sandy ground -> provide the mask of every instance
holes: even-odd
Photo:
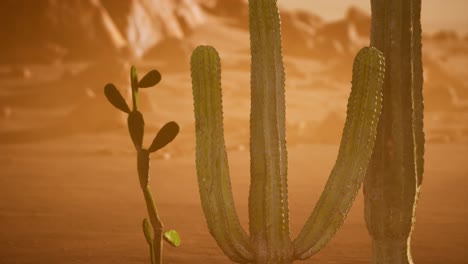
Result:
[[[1,147],[0,162],[2,168],[0,210],[0,263],[148,263],[148,251],[140,226],[141,219],[145,216],[144,202],[138,186],[133,153],[124,151],[132,146],[128,143],[114,144],[125,139],[106,134],[100,134],[90,137],[79,136],[36,143]],[[468,182],[467,147],[454,144],[434,144],[427,147],[425,180],[417,212],[417,219],[413,240],[414,259],[416,263],[467,263],[468,211],[466,206]],[[164,263],[229,263],[209,234],[202,213],[198,195],[193,152],[168,159],[157,158],[151,161],[151,183],[161,216],[167,228],[178,230],[182,236],[182,246],[178,248],[165,247]],[[336,155],[337,145],[299,145],[289,149],[289,184],[292,236],[295,237],[311,211],[323,187]],[[342,228],[328,246],[315,256],[302,263],[370,263],[370,241],[363,221],[363,200],[360,194]],[[230,168],[236,205],[243,224],[247,229],[247,200],[249,180],[247,151],[229,151]]]
[[[2,97],[11,109],[10,115],[1,118],[0,143],[0,263],[148,263],[148,249],[142,233],[140,224],[146,212],[136,173],[135,154],[120,114],[103,100],[98,88],[92,100],[72,86],[66,86],[70,90],[61,94],[62,85],[62,81],[35,85],[4,85]],[[165,263],[229,263],[208,232],[201,209],[195,171],[193,108],[188,74],[169,73],[159,88],[143,94],[143,110],[147,115],[147,145],[163,122],[175,120],[181,125],[181,133],[169,146],[153,156],[151,164],[151,184],[165,227],[179,231],[182,237],[182,246],[176,249],[166,245],[164,253]],[[413,239],[413,255],[416,263],[438,263],[455,264],[468,263],[468,207],[466,207],[468,182],[468,146],[466,139],[466,112],[459,110],[440,110],[426,113],[429,143],[427,147],[426,168]],[[289,180],[291,220],[291,236],[295,237],[312,210],[335,160],[344,117],[340,113],[344,112],[349,85],[339,82],[309,76],[304,80],[291,74],[287,84],[293,87],[287,90],[288,123]],[[223,73],[225,127],[233,190],[239,214],[243,224],[247,229],[247,198],[249,182],[248,131],[249,98],[248,93],[248,74],[229,65]],[[362,194],[360,194],[343,227],[327,247],[305,263],[370,263],[370,241],[364,224]],[[300,87],[302,83],[326,84],[328,88],[310,90]],[[38,87],[46,89],[45,93],[34,92]],[[311,70],[315,63],[308,62]]]

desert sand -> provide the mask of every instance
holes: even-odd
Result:
[[[111,134],[100,134],[91,136],[76,136],[58,140],[50,140],[38,143],[2,147],[1,163],[2,167],[1,229],[0,254],[3,263],[148,263],[149,259],[147,247],[141,229],[140,222],[146,213],[142,196],[137,181],[133,151],[125,151],[132,146],[124,138]],[[465,263],[467,257],[466,246],[468,210],[466,206],[468,182],[467,147],[456,144],[429,144],[427,150],[427,164],[423,190],[419,202],[412,246],[415,263]],[[164,263],[230,263],[208,233],[199,201],[193,153],[188,153],[168,159],[155,159],[151,162],[152,172],[151,184],[165,227],[178,230],[182,236],[182,244],[178,249],[165,245]],[[296,235],[310,213],[323,187],[336,155],[337,146],[322,144],[305,144],[289,148],[289,185],[292,237]],[[363,219],[363,201],[360,193],[344,225],[330,243],[318,254],[303,263],[370,263],[370,242]],[[249,180],[247,152],[234,150],[229,152],[233,190],[237,208],[243,224],[247,229],[247,200]]]
[[[145,143],[149,145],[153,136],[164,123],[174,120],[182,127],[179,136],[167,147],[152,156],[150,184],[165,228],[178,230],[182,237],[182,244],[178,249],[165,244],[164,263],[230,263],[208,232],[200,204],[195,167],[195,147],[193,105],[188,63],[190,53],[184,53],[187,47],[203,44],[214,45],[221,53],[225,135],[235,202],[242,223],[247,230],[247,199],[249,184],[249,67],[250,63],[248,30],[236,20],[207,14],[208,23],[197,27],[196,31],[185,38],[162,45],[157,53],[135,61],[60,61],[52,63],[3,64],[0,72],[0,263],[10,264],[45,263],[149,263],[149,252],[140,226],[146,211],[136,172],[136,156],[127,132],[125,117],[104,100],[103,87],[108,82],[113,82],[128,96],[128,65],[135,64],[141,74],[154,67],[162,72],[163,80],[156,88],[142,92],[142,107],[147,125]],[[352,59],[358,48],[368,43],[368,14],[352,9],[341,20],[322,23],[318,16],[284,13],[282,25],[296,25],[283,30],[284,55],[286,70],[287,134],[289,161],[289,203],[291,214],[291,237],[295,238],[315,204],[335,161],[345,116],[346,102],[350,89]],[[425,129],[427,138],[424,180],[418,205],[412,247],[415,263],[436,264],[468,264],[468,192],[468,63],[468,41],[461,36],[447,32],[424,35],[425,97]],[[319,254],[301,263],[370,263],[370,241],[363,218],[363,199],[361,190],[345,223],[330,243]],[[311,47],[302,50],[294,46],[298,37],[308,39],[307,25],[313,25],[316,37]],[[159,55],[165,59],[154,59]]]

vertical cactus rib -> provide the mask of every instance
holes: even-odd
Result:
[[[421,0],[399,0],[395,1],[385,0],[371,0],[372,11],[371,44],[383,51],[387,59],[382,116],[378,126],[376,143],[364,184],[365,210],[365,218],[368,230],[372,238],[373,250],[372,263],[413,263],[410,250],[410,240],[419,188],[422,180],[424,144],[423,119],[421,40],[421,26],[420,22]]]
[[[249,216],[250,234],[256,256],[257,263],[291,263],[292,246],[289,234],[289,215],[287,191],[287,155],[285,135],[285,76],[282,58],[280,20],[276,0],[257,0],[249,1],[250,23],[250,38],[252,59],[251,66],[251,108],[250,125],[251,181],[249,199]]]
[[[219,56],[214,48],[207,46],[199,46],[194,51],[191,58],[191,72],[194,102],[196,130],[196,161],[199,189],[204,213],[210,232],[226,255],[233,261],[246,263],[252,261],[253,257],[248,236],[241,226],[236,212],[232,195],[227,158],[223,133],[222,101],[221,92],[221,68]]]
[[[423,96],[423,74],[422,51],[422,43],[421,12],[421,0],[411,0],[412,10],[412,14],[413,40],[412,44],[413,68],[414,73],[413,80],[413,106],[414,110],[413,117],[414,134],[416,162],[416,168],[418,184],[418,189],[423,181],[424,163],[424,152],[425,136],[423,128],[424,111]]]
[[[373,149],[379,117],[382,105],[382,90],[384,75],[385,61],[382,53],[375,48],[362,48],[355,58],[351,93],[348,101],[347,116],[337,159],[334,167],[316,206],[294,243],[295,259],[305,259],[319,251],[332,237],[342,224],[356,196],[365,175],[367,166]]]

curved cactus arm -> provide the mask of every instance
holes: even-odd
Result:
[[[193,90],[196,127],[196,161],[199,189],[203,209],[210,233],[224,252],[234,262],[249,262],[253,259],[248,236],[241,226],[235,208],[231,188],[226,150],[223,133],[222,101],[221,92],[221,68],[219,56],[214,48],[206,46],[199,46],[193,52],[191,59],[191,73]]]
[[[251,180],[249,199],[249,221],[251,238],[258,263],[286,263],[290,262],[293,250],[291,240],[289,236],[289,217],[287,183],[287,153],[285,135],[285,77],[282,57],[280,19],[276,0],[256,0],[249,1],[250,29],[250,40],[252,60],[251,67],[251,103],[250,126],[250,146],[251,160],[250,164]]]
[[[295,255],[296,259],[304,259],[316,253],[328,242],[343,223],[364,178],[376,136],[377,126],[382,106],[382,90],[384,75],[384,58],[382,53],[375,48],[362,48],[356,57],[353,68],[352,90],[348,102],[347,117],[336,163],[327,182],[324,190],[318,201],[314,210],[294,243]]]

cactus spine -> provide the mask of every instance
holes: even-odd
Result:
[[[416,204],[422,180],[423,170],[424,139],[423,124],[423,103],[422,90],[423,84],[421,50],[421,0],[371,0],[372,10],[371,44],[382,51],[387,59],[382,116],[379,123],[375,147],[364,184],[365,206],[365,217],[368,229],[372,239],[372,263],[413,263],[410,248],[410,240],[412,228],[414,222]]]
[[[297,259],[305,259],[318,251],[327,243],[342,224],[364,177],[375,139],[377,125],[381,108],[384,67],[384,57],[376,48],[363,48],[356,57],[353,69],[352,91],[348,103],[347,118],[337,160],[324,190],[313,212],[296,240],[292,241],[289,234],[289,219],[287,185],[287,154],[285,138],[285,79],[282,59],[280,21],[276,0],[249,0],[252,63],[251,82],[251,110],[250,123],[251,181],[249,199],[249,234],[243,230],[236,213],[230,186],[230,180],[223,131],[221,84],[221,68],[219,56],[214,48],[207,46],[200,46],[195,49],[191,58],[191,65],[196,133],[196,163],[201,202],[210,233],[223,251],[232,261],[242,263],[291,263]]]
[[[173,246],[180,246],[180,238],[178,234],[175,230],[170,230],[163,233],[163,225],[160,219],[149,185],[149,154],[162,148],[172,141],[177,135],[179,131],[179,126],[174,122],[170,122],[164,125],[157,134],[152,143],[148,149],[143,148],[142,144],[144,133],[144,121],[143,116],[138,109],[138,94],[139,88],[147,88],[156,85],[161,79],[160,73],[155,70],[148,72],[139,82],[137,74],[136,68],[132,66],[130,75],[132,91],[132,100],[133,106],[131,110],[122,96],[115,86],[110,83],[105,86],[104,93],[111,104],[118,109],[128,114],[128,125],[129,133],[137,153],[137,168],[140,186],[143,192],[150,221],[144,217],[142,224],[143,232],[150,249],[150,258],[152,264],[162,264],[162,259],[163,239]]]

